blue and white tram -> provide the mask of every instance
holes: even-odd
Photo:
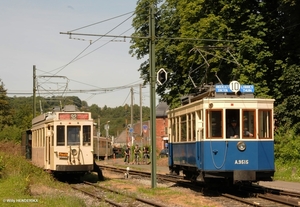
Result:
[[[205,182],[221,178],[233,183],[242,182],[271,181],[275,171],[274,164],[274,140],[273,111],[274,99],[253,98],[254,87],[251,85],[240,85],[236,82],[238,90],[234,91],[231,89],[231,85],[222,85],[210,86],[204,93],[194,97],[189,97],[186,104],[174,109],[168,110],[169,152],[169,167],[171,172],[179,174],[182,172],[187,180],[196,180]],[[236,136],[231,136],[227,135],[231,126],[231,122],[236,122]]]
[[[80,112],[76,110],[75,106],[69,105],[64,107],[63,111],[58,110],[42,114],[36,117],[32,120],[31,137],[31,158],[33,164],[46,170],[54,172],[69,173],[84,173],[93,170],[93,141],[92,137],[93,123],[90,112]]]

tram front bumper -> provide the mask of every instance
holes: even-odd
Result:
[[[81,172],[92,171],[93,169],[93,164],[88,164],[90,165],[56,165],[56,171],[75,172]]]

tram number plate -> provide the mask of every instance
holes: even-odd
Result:
[[[68,157],[68,153],[66,152],[59,152],[59,158],[62,159],[67,159]]]

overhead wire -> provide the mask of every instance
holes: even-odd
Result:
[[[129,92],[125,100],[122,105],[122,106],[125,105],[126,102],[131,92],[129,90]]]
[[[94,41],[89,45],[77,55],[70,61],[66,64],[49,72],[46,72],[44,73],[51,74],[54,76],[60,72],[64,69],[69,65],[74,62],[92,53],[106,45],[113,40],[117,38],[114,38],[110,40],[104,44],[88,53],[80,57],[79,56],[83,54],[90,46],[100,40],[103,37],[100,37]],[[70,31],[75,31],[81,29],[101,23],[114,19],[130,14],[135,12],[129,12],[112,18],[95,23],[85,26],[72,30]],[[107,34],[114,30],[124,23],[130,19],[133,15],[131,15],[123,21],[113,28],[106,33]],[[109,88],[105,88],[107,89],[100,88],[100,90],[105,90],[105,92],[109,91],[106,89],[112,90],[113,88],[113,90],[126,88],[126,84],[125,86],[120,86]],[[132,27],[121,33],[121,35],[132,29]],[[53,74],[50,72],[57,70],[59,70]],[[48,82],[51,79],[49,78],[50,79],[46,81],[41,84]],[[79,82],[79,81],[72,80],[72,81]],[[127,84],[127,86],[128,88],[128,85],[132,85],[131,84]],[[87,84],[86,84],[84,85],[89,85]],[[67,93],[69,92],[68,90]]]
[[[53,75],[55,75],[64,69],[69,65],[74,62],[88,55],[97,50],[105,45],[109,43],[109,42],[104,44],[104,45],[99,47],[91,52],[90,52],[83,56],[79,58],[78,57],[86,51],[90,46],[94,44],[98,41],[104,37],[99,37],[85,48],[77,55],[70,61],[66,64],[62,66],[51,71],[50,72],[57,70],[59,70]],[[127,18],[116,26],[104,34],[107,34],[113,31],[121,25],[123,24],[130,19],[133,15],[131,15],[131,16]],[[124,33],[128,31],[127,29],[125,32],[122,33]]]
[[[91,26],[95,26],[94,25],[102,23],[115,19],[129,14],[134,13],[134,11],[132,11],[127,13],[114,17],[104,20],[91,24],[84,26],[73,30],[67,31],[70,32],[71,32],[86,28]]]

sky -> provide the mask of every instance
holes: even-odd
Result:
[[[0,79],[3,83],[9,97],[31,96],[33,91],[33,67],[36,67],[36,75],[37,95],[48,97],[55,95],[70,96],[78,96],[82,101],[86,101],[90,107],[93,103],[99,106],[116,107],[131,103],[130,88],[133,87],[134,94],[132,103],[140,105],[140,89],[139,84],[143,83],[138,69],[143,60],[138,60],[129,54],[130,39],[107,37],[103,38],[84,35],[80,36],[61,34],[70,31],[77,33],[88,34],[129,36],[135,31],[132,27],[132,15],[135,9],[137,0],[64,0],[43,1],[39,0],[0,0],[0,25],[1,29],[0,38]],[[150,88],[146,85],[142,90],[142,106],[150,106]]]

